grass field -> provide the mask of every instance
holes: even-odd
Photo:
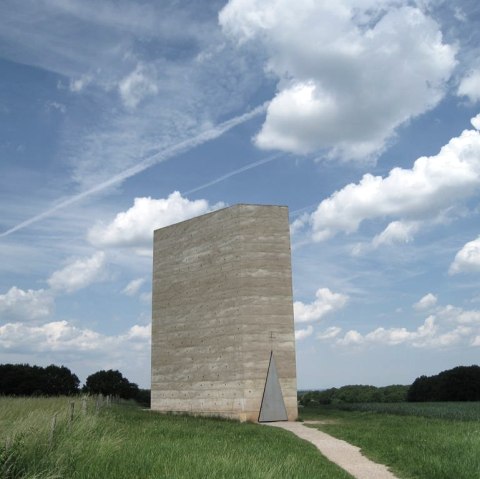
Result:
[[[114,479],[153,478],[307,478],[344,479],[352,477],[322,457],[313,446],[296,438],[285,431],[253,424],[242,424],[226,420],[163,415],[141,410],[136,406],[118,405],[103,408],[96,415],[94,402],[89,401],[87,415],[81,414],[80,399],[76,399],[75,418],[71,426],[69,419],[69,398],[44,399],[40,398],[14,399],[0,397],[0,476],[6,479],[29,478],[89,478]],[[54,435],[51,441],[52,416],[58,412]]]
[[[375,461],[389,466],[398,477],[414,479],[480,479],[480,403],[433,403],[415,404],[403,403],[401,404],[375,404],[349,405],[349,411],[332,407],[304,408],[301,412],[302,419],[325,420],[326,424],[314,426],[323,431],[360,447],[365,455]]]

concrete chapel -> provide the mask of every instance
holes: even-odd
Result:
[[[239,204],[156,230],[154,237],[152,308],[152,410],[221,416],[251,421],[295,420],[297,416],[297,402],[289,224],[287,207]]]

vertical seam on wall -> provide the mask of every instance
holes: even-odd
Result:
[[[262,398],[260,405],[258,417],[257,422],[260,422],[260,418],[262,411],[265,394],[267,382],[272,362],[273,350],[271,350],[270,355],[268,366],[263,389]]]

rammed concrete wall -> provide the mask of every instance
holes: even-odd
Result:
[[[288,208],[279,206],[237,205],[154,231],[152,322],[152,409],[162,411],[190,412],[197,414],[218,415],[254,421],[258,419],[271,351],[275,357],[279,379],[289,420],[297,418],[297,398],[291,274],[291,262]]]

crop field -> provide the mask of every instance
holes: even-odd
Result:
[[[86,411],[82,411],[81,398],[75,398],[73,421],[71,414],[71,398],[13,398],[0,397],[0,477],[7,479],[28,478],[34,479],[73,478],[131,479],[166,478],[299,478],[351,479],[350,475],[325,459],[313,445],[300,440],[283,430],[252,424],[216,419],[156,414],[128,404],[104,406],[98,410],[93,399],[88,400]]]
[[[342,405],[340,410],[337,406],[326,406],[301,409],[301,419],[321,422],[312,426],[359,447],[366,456],[375,461],[387,465],[399,478],[420,479],[473,479],[480,478],[480,403],[418,403]]]
[[[480,421],[480,402],[443,402],[415,403],[403,402],[401,403],[362,403],[350,404],[346,403],[333,406],[322,406],[323,413],[326,413],[329,407],[333,410],[358,411],[423,417],[469,421]],[[316,413],[314,408],[306,408],[303,414],[304,417]]]

